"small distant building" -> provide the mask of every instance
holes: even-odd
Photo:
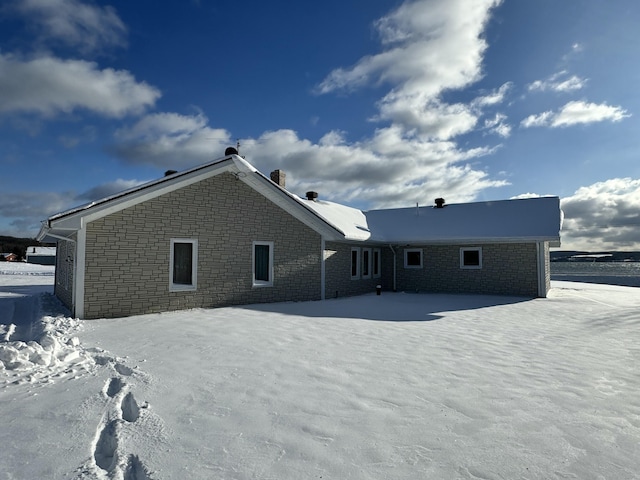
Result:
[[[56,247],[31,246],[27,248],[26,255],[26,262],[28,263],[44,265],[55,265],[56,255]]]
[[[5,261],[12,262],[18,261],[18,258],[16,254],[14,253],[2,253],[0,255],[2,258],[1,260]]]

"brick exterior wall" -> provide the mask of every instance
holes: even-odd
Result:
[[[192,308],[202,308],[279,301],[319,300],[321,293],[321,236],[297,220],[291,215],[230,174],[224,173],[88,223],[86,239],[85,304],[84,318],[116,317]],[[170,238],[198,239],[197,291],[170,292]],[[272,287],[252,287],[253,241],[274,241],[274,281]]]
[[[419,269],[404,268],[404,248],[397,248],[397,290],[403,291],[495,294],[534,297],[538,297],[537,256],[537,247],[535,243],[516,243],[512,244],[492,244],[482,245],[482,269],[460,269],[460,247],[477,247],[481,245],[437,245],[423,246],[423,268]]]
[[[57,244],[56,258],[55,277],[54,293],[69,310],[73,311],[73,299],[72,295],[74,278],[75,252],[76,245],[72,242],[59,240]]]

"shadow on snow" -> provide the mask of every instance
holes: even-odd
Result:
[[[323,317],[336,318],[348,318],[378,321],[399,322],[421,322],[437,320],[443,317],[440,313],[456,311],[481,309],[501,305],[514,304],[533,300],[529,297],[522,297],[468,294],[456,294],[385,292],[380,296],[373,294],[320,301],[292,303],[277,303],[241,306],[237,308],[259,311],[319,318]]]

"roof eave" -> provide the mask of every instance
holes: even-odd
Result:
[[[47,230],[78,231],[85,223],[105,216],[141,202],[178,189],[207,177],[216,175],[224,171],[234,170],[235,163],[232,155],[222,159],[214,161],[202,166],[174,174],[116,194],[97,201],[56,214],[46,219]],[[43,233],[42,228],[39,235]]]
[[[385,240],[381,238],[371,239],[380,243],[396,245],[439,245],[448,244],[452,245],[483,244],[510,243],[530,243],[549,242],[551,243],[560,242],[560,237],[536,236],[531,236],[527,237],[468,237],[424,238],[392,239]]]

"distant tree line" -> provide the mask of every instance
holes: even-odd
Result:
[[[20,238],[8,236],[0,236],[0,261],[5,261],[4,254],[12,253],[16,255],[19,261],[26,259],[26,251],[29,246],[43,246],[47,245],[30,238]]]

